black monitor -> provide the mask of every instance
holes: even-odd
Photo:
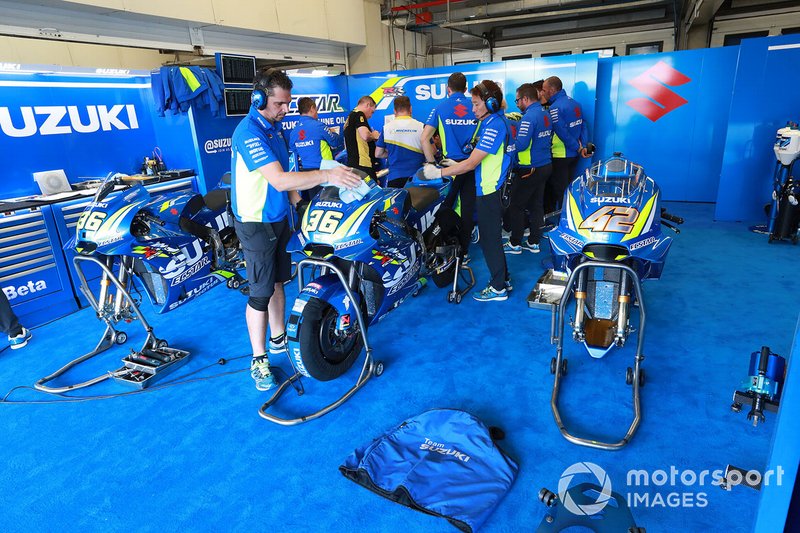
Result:
[[[252,89],[233,89],[227,88],[224,89],[225,101],[225,108],[226,116],[242,116],[247,115],[251,106],[251,101]]]
[[[256,64],[255,57],[251,56],[244,56],[225,54],[218,54],[217,59],[217,70],[224,84],[251,85],[254,81],[256,70]]]

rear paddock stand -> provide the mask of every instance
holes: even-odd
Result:
[[[283,426],[294,426],[321,417],[340,406],[364,386],[372,376],[381,376],[384,370],[383,362],[375,362],[368,341],[364,319],[359,305],[354,305],[357,301],[343,272],[330,262],[317,259],[307,258],[300,261],[297,265],[297,277],[300,290],[305,286],[303,266],[321,267],[335,273],[344,287],[348,297],[354,303],[353,307],[358,321],[359,329],[364,345],[365,356],[363,365],[356,383],[337,400],[310,414],[294,418],[283,418],[267,412],[291,386],[297,391],[298,395],[303,395],[303,390],[301,380],[302,376],[295,366],[287,351],[287,356],[292,366],[294,373],[282,382],[270,398],[259,408],[259,414],[262,418]]]
[[[453,303],[460,304],[463,298],[475,285],[475,279],[473,271],[470,266],[463,264],[463,260],[459,253],[456,259],[452,289],[448,292],[447,297],[448,303]],[[459,289],[459,284],[464,285],[464,288]]]

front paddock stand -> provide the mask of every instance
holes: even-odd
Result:
[[[85,256],[77,255],[72,259],[79,279],[79,288],[94,310],[97,317],[105,323],[105,329],[98,343],[92,351],[73,360],[51,374],[37,381],[34,385],[35,389],[47,393],[58,394],[89,386],[113,377],[117,374],[111,371],[83,382],[59,387],[46,386],[47,383],[57,378],[76,366],[116,345],[124,344],[127,340],[127,333],[116,329],[114,325],[123,306],[123,298],[134,314],[133,318],[138,319],[146,333],[146,337],[141,349],[167,347],[166,341],[158,339],[154,334],[152,327],[145,318],[127,288],[130,282],[128,258],[120,258],[119,272],[116,276],[107,263],[94,256]],[[94,264],[102,270],[100,298],[96,298],[89,285],[82,267],[84,262]],[[117,290],[113,311],[105,310],[106,298],[110,296],[107,290],[108,284],[113,284]]]
[[[632,438],[641,420],[640,395],[640,387],[643,383],[644,373],[640,366],[645,357],[643,353],[644,335],[646,320],[646,313],[639,276],[634,270],[625,264],[599,261],[587,261],[576,266],[571,272],[558,306],[556,335],[557,343],[557,351],[556,356],[551,363],[551,373],[555,375],[551,399],[551,407],[555,421],[563,437],[567,440],[575,444],[603,450],[618,450],[625,446]],[[611,443],[575,436],[568,431],[563,422],[558,407],[558,396],[560,389],[561,378],[567,373],[567,359],[563,358],[564,328],[566,306],[571,297],[579,273],[586,268],[601,268],[622,270],[630,276],[639,303],[640,325],[637,337],[637,344],[633,370],[629,368],[626,377],[626,382],[632,386],[634,417],[625,435],[621,440]]]
[[[359,331],[363,341],[365,353],[364,362],[356,383],[338,399],[332,403],[310,414],[294,418],[283,418],[267,412],[289,388],[293,387],[300,396],[305,392],[301,381],[304,376],[297,370],[287,350],[287,356],[294,371],[292,375],[283,380],[271,397],[259,408],[259,415],[264,419],[283,426],[294,426],[321,417],[339,407],[364,386],[371,377],[383,375],[384,363],[374,361],[371,347],[369,346],[364,319],[359,305],[352,305],[358,319]],[[307,258],[300,261],[297,265],[298,280],[300,291],[305,286],[304,279],[304,266],[320,267],[335,273],[344,287],[351,302],[357,302],[344,274],[338,267],[330,262],[318,259]]]

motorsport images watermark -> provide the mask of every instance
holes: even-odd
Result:
[[[625,486],[617,493],[626,499],[628,507],[677,508],[703,508],[708,506],[707,487],[722,487],[727,490],[744,483],[751,485],[772,485],[781,486],[785,469],[779,466],[774,470],[768,470],[763,473],[757,470],[750,470],[743,473],[732,469],[726,479],[724,470],[706,470],[679,469],[673,465],[668,468],[652,470],[640,469],[630,469],[626,475]],[[563,472],[558,485],[558,496],[565,508],[574,514],[591,516],[603,510],[610,500],[615,498],[610,477],[601,466],[588,462],[580,462],[570,466]],[[577,504],[569,491],[570,487],[586,480],[586,476],[593,477],[593,484],[598,488],[583,494],[590,494],[595,498],[593,503]]]

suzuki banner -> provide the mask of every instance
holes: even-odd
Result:
[[[352,110],[361,96],[371,95],[377,104],[377,109],[369,122],[373,129],[381,129],[386,119],[393,115],[393,102],[395,97],[404,95],[410,97],[413,117],[424,123],[433,108],[446,98],[447,79],[454,72],[461,72],[467,77],[467,91],[485,79],[494,80],[503,90],[507,112],[519,111],[514,103],[516,88],[523,83],[532,82],[552,76],[559,76],[566,92],[581,104],[586,127],[592,132],[592,119],[594,115],[597,69],[597,55],[579,55],[553,58],[540,58],[502,62],[422,69],[351,76],[349,84],[350,104],[348,111]]]
[[[737,46],[657,54],[601,59],[599,67],[595,135],[599,156],[605,158],[618,151],[642,166],[659,184],[666,200],[712,202],[716,200],[723,149],[738,51]]]
[[[0,151],[5,157],[0,195],[5,198],[40,193],[32,173],[62,168],[72,183],[80,178],[105,176],[109,172],[137,173],[144,158],[154,150],[154,135],[150,108],[144,103],[143,94],[149,93],[149,76],[86,76],[44,73],[36,74],[0,72]]]

